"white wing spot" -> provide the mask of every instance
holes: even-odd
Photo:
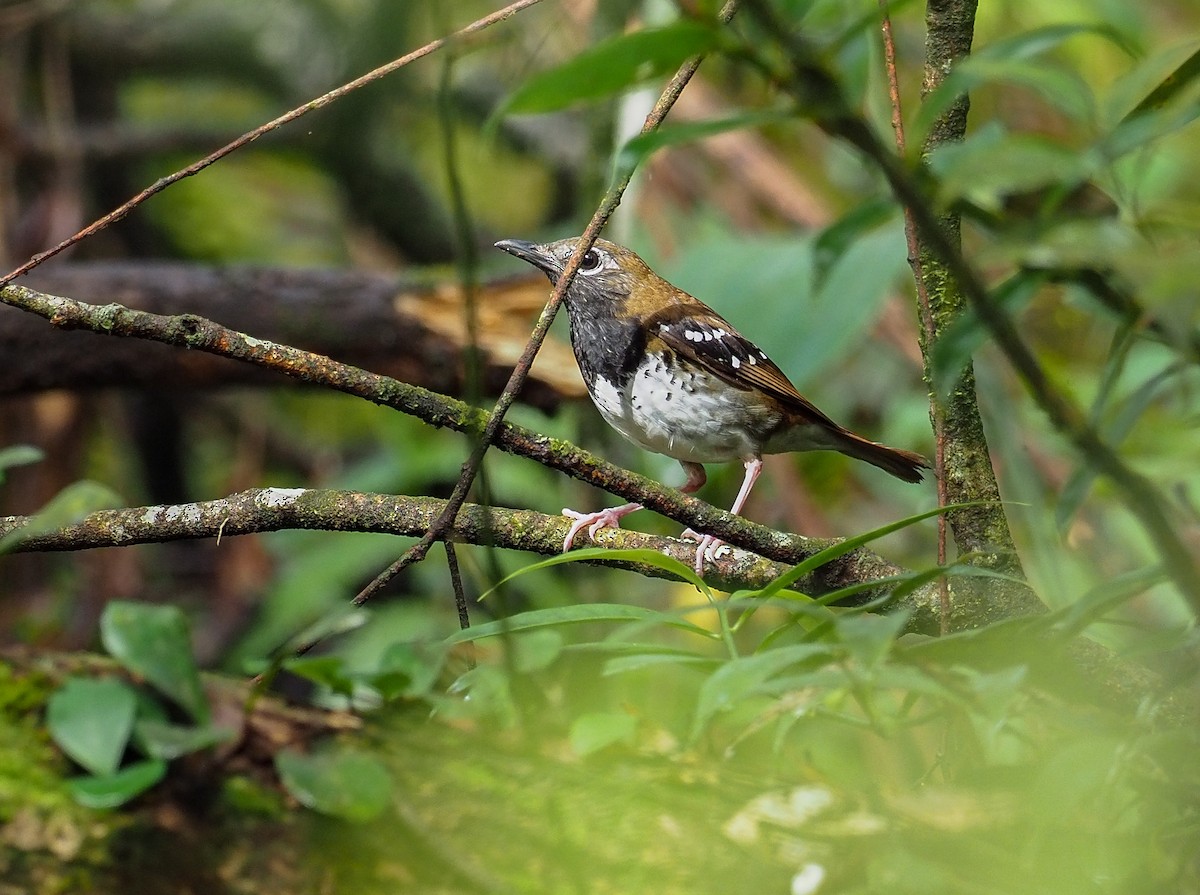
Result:
[[[756,365],[757,361],[755,357],[749,355],[748,360],[751,365]]]
[[[703,333],[705,341],[713,341],[713,336],[712,332],[707,332],[707,331]]]
[[[730,361],[734,369],[740,368],[741,364],[740,359],[736,356],[732,356]]]

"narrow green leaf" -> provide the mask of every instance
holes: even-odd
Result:
[[[690,738],[695,741],[715,715],[730,708],[762,687],[764,683],[782,671],[801,661],[817,658],[829,658],[836,653],[837,647],[827,643],[805,643],[787,646],[748,656],[739,657],[726,662],[705,681],[700,690]]]
[[[13,445],[0,450],[0,485],[4,482],[7,470],[14,467],[40,462],[44,457],[44,452],[32,445]]]
[[[959,503],[919,513],[839,542],[818,552],[777,578],[765,587],[754,593],[760,599],[774,597],[803,577],[821,566],[867,543],[926,519],[962,508],[983,505],[979,502]]]
[[[492,594],[496,589],[520,576],[560,564],[601,559],[646,564],[669,572],[695,586],[711,599],[711,592],[704,581],[696,575],[692,567],[657,551],[648,549],[613,549],[596,547],[577,550],[553,556],[521,568],[503,579],[480,596],[477,600],[482,601]]]
[[[933,347],[930,357],[931,372],[935,393],[940,400],[945,400],[957,384],[966,366],[975,353],[990,337],[990,333],[974,311],[969,309],[951,323]],[[1031,301],[1046,280],[1046,275],[1036,271],[1020,271],[993,289],[989,300],[1009,313],[1017,312]]]
[[[1049,185],[1064,189],[1070,188],[1086,179],[1093,167],[1092,157],[1039,135],[1010,133],[999,127],[986,126],[966,140],[944,144],[931,154],[930,169],[938,178],[938,198],[946,206],[963,199],[977,207],[991,211],[1001,211],[1006,196],[1027,193]]]
[[[1147,111],[1163,109],[1183,92],[1189,86],[1200,79],[1200,47],[1198,47],[1136,105],[1126,117],[1127,120]]]
[[[908,622],[909,612],[899,611],[887,614],[853,614],[839,617],[834,627],[839,640],[853,658],[866,668],[874,668],[881,662]]]
[[[139,750],[149,757],[167,761],[223,743],[232,741],[236,736],[236,732],[228,728],[212,726],[195,727],[176,725],[153,719],[141,719],[134,725],[134,738]]]
[[[167,766],[165,760],[149,759],[128,766],[110,775],[73,778],[67,782],[74,799],[83,806],[98,809],[118,807],[155,785],[165,777]]]
[[[125,667],[146,680],[149,684],[184,708],[193,719],[204,726],[209,720],[210,712],[193,656],[188,622],[180,609],[174,606],[115,601],[106,606],[100,622],[101,638],[105,649]]]
[[[614,604],[578,604],[574,605],[525,612],[503,619],[475,626],[452,634],[444,642],[448,645],[475,641],[489,637],[506,635],[545,627],[594,622],[623,622],[637,620],[653,620],[663,625],[702,634],[707,637],[709,632],[705,629],[666,613],[638,606]]]
[[[605,662],[602,673],[606,677],[640,670],[651,667],[674,664],[712,665],[716,661],[712,658],[688,653],[662,651],[662,652],[647,651],[616,657]]]
[[[873,199],[860,204],[820,231],[813,242],[812,249],[815,288],[820,288],[835,263],[845,255],[850,248],[866,235],[892,221],[896,215],[896,205],[891,199]]]
[[[923,100],[909,137],[910,146],[921,146],[932,125],[958,98],[986,83],[1016,83],[1038,92],[1054,105],[1077,120],[1086,120],[1094,114],[1094,99],[1089,85],[1073,72],[1063,70],[1051,61],[1042,62],[1037,58],[1073,37],[1088,34],[1103,37],[1129,53],[1130,49],[1122,36],[1110,26],[1098,24],[1066,24],[1034,29],[974,50],[971,56],[955,67],[939,87]]]
[[[636,720],[632,715],[622,712],[596,712],[583,714],[575,720],[570,729],[569,740],[573,751],[580,757],[584,757],[615,743],[628,743],[632,741],[636,727]]]
[[[24,527],[14,530],[0,540],[0,554],[11,550],[22,540],[28,537],[54,531],[77,522],[96,510],[115,508],[122,504],[120,497],[107,487],[95,482],[84,480],[70,484],[52,498],[48,504],[32,516]]]
[[[530,673],[548,668],[561,654],[564,646],[564,636],[556,629],[538,629],[520,633],[513,640],[513,669],[519,673]]]
[[[353,694],[355,681],[352,675],[347,674],[345,660],[338,656],[307,656],[297,657],[293,656],[283,662],[282,667],[288,671],[311,682],[328,688],[331,692],[349,697]]]
[[[70,677],[50,698],[47,705],[47,727],[56,744],[74,761],[92,774],[101,776],[112,775],[119,766],[133,728],[137,699],[133,690],[120,680]]]
[[[753,129],[761,126],[796,119],[796,113],[790,109],[769,109],[749,112],[724,118],[689,122],[682,124],[668,125],[651,132],[641,134],[627,141],[617,154],[614,163],[614,176],[619,177],[631,171],[655,151],[661,148],[699,140],[734,130]]]
[[[673,71],[688,58],[708,52],[717,45],[719,33],[714,27],[694,21],[682,20],[662,28],[643,30],[610,38],[562,64],[533,76],[505,101],[497,114],[520,114],[549,112],[577,103],[608,96],[639,83]]]
[[[377,816],[389,805],[392,795],[392,779],[386,768],[376,759],[368,755],[343,749],[330,748],[314,754],[305,754],[289,749],[276,753],[275,764],[285,788],[302,804],[316,811],[356,822],[365,822]]]
[[[1120,445],[1133,429],[1137,421],[1159,395],[1163,388],[1178,374],[1187,370],[1190,365],[1177,361],[1151,377],[1120,403],[1118,410],[1113,418],[1099,426],[1102,435],[1112,446]],[[1055,520],[1058,531],[1064,533],[1088,494],[1098,474],[1093,466],[1085,462],[1076,469],[1063,487],[1055,511]],[[1103,387],[1093,409],[1094,423],[1099,415],[1108,390]],[[1110,351],[1110,365],[1124,354]]]

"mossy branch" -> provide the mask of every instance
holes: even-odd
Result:
[[[265,488],[244,491],[216,500],[195,503],[94,511],[73,524],[47,531],[39,529],[35,517],[0,517],[0,537],[26,529],[12,548],[18,552],[69,551],[297,529],[386,533],[414,537],[422,536],[447,505],[445,500],[338,490]],[[559,554],[570,520],[527,510],[513,510],[465,504],[444,538],[457,543],[489,545],[547,555]],[[851,584],[896,576],[905,571],[861,549],[832,561],[796,582],[793,589],[816,595]],[[727,552],[706,565],[706,581],[713,586],[728,591],[762,588],[787,571],[790,564],[770,561],[745,550]],[[651,549],[692,565],[696,542],[610,528],[599,535],[599,547]],[[927,585],[889,605],[910,610],[910,630],[933,634],[938,628],[938,607],[935,589]],[[672,577],[667,571],[649,565],[595,560],[596,564],[613,565],[653,577]],[[886,585],[861,592],[844,605],[861,605],[888,597]],[[811,553],[812,542],[805,539],[805,547],[793,554],[796,563]]]

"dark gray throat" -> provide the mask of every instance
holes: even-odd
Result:
[[[568,305],[571,341],[577,362],[589,388],[597,377],[602,376],[618,387],[623,387],[636,370],[645,354],[646,334],[637,321],[590,313],[583,309],[573,309]]]

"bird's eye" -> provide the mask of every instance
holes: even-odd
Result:
[[[600,267],[601,261],[600,255],[594,248],[585,253],[580,263],[579,268],[580,272],[591,272],[596,270]]]

